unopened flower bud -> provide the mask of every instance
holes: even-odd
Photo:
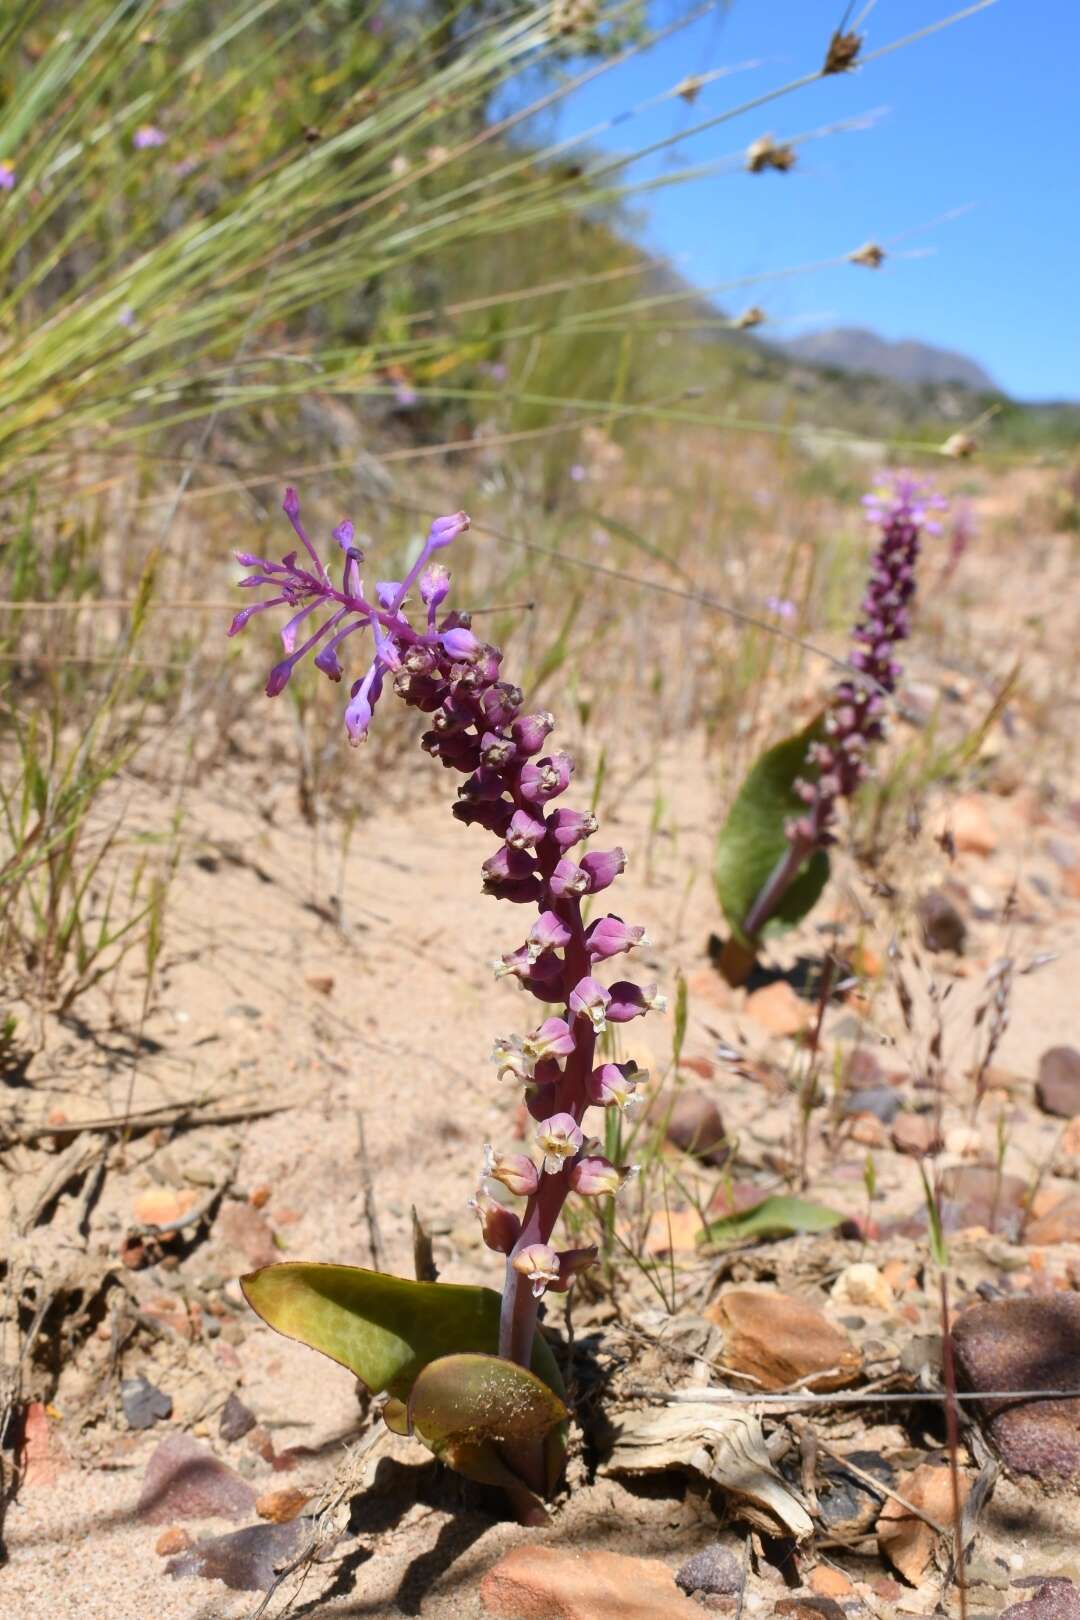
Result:
[[[524,756],[529,757],[539,753],[555,724],[554,717],[548,712],[543,711],[516,718],[511,727],[511,732],[520,752]]]
[[[607,887],[625,870],[627,863],[626,853],[619,847],[607,852],[591,852],[583,856],[580,865],[588,879],[588,892],[593,893],[599,892]]]
[[[481,649],[481,644],[472,631],[462,627],[457,627],[444,632],[439,638],[446,654],[456,662],[469,664],[475,661]]]
[[[448,594],[451,575],[444,565],[436,563],[428,566],[420,576],[419,587],[421,599],[433,614]]]
[[[598,825],[597,818],[592,814],[561,808],[552,813],[547,819],[548,832],[559,849],[565,850],[596,832]]]
[[[618,1193],[634,1173],[634,1167],[617,1167],[604,1157],[597,1155],[586,1155],[577,1161],[571,1169],[569,1179],[571,1188],[580,1195],[588,1197],[610,1196]]]
[[[547,1288],[558,1283],[560,1279],[560,1256],[549,1244],[531,1244],[514,1255],[512,1262],[513,1268],[531,1282],[533,1295],[540,1298]]]
[[[663,1012],[667,1005],[666,998],[659,993],[656,983],[643,987],[628,981],[620,981],[611,986],[606,1016],[609,1022],[619,1023],[628,1021],[649,1011]]]
[[[491,1143],[485,1144],[483,1174],[501,1182],[514,1196],[529,1197],[536,1191],[539,1184],[539,1171],[531,1158],[522,1153],[496,1155]]]
[[[586,941],[590,957],[595,961],[605,960],[624,951],[628,951],[638,945],[649,943],[643,927],[627,925],[614,915],[608,915],[591,924],[586,933]]]
[[[521,1234],[521,1221],[516,1213],[482,1191],[478,1191],[469,1204],[480,1220],[483,1239],[486,1245],[494,1251],[509,1255]]]
[[[553,1174],[559,1173],[568,1159],[572,1159],[580,1150],[583,1144],[583,1133],[570,1113],[560,1112],[540,1122],[536,1137],[537,1146],[543,1157],[543,1168],[546,1173]]]
[[[595,1032],[599,1034],[604,1030],[606,1021],[606,1008],[611,998],[608,990],[591,977],[582,978],[569,995],[568,1002],[569,1010],[576,1016],[588,1020]]]

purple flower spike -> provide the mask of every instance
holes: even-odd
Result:
[[[400,582],[383,582],[366,598],[352,524],[341,522],[332,537],[344,559],[339,590],[301,523],[299,497],[290,487],[282,506],[299,544],[277,563],[245,552],[238,559],[250,571],[241,584],[265,595],[233,618],[231,634],[268,606],[285,609],[284,657],[271,672],[267,691],[279,693],[309,650],[320,672],[336,682],[345,678],[343,647],[357,631],[370,631],[374,647],[367,671],[352,682],[344,719],[351,743],[364,740],[387,677],[402,702],[430,717],[421,742],[426,751],[462,778],[452,813],[462,823],[484,829],[500,842],[480,867],[486,894],[538,908],[523,944],[496,959],[495,976],[511,978],[544,1009],[538,1026],[498,1039],[493,1053],[499,1076],[523,1086],[526,1108],[536,1124],[540,1164],[526,1153],[487,1154],[487,1178],[473,1202],[487,1246],[508,1256],[498,1353],[529,1366],[539,1298],[547,1288],[564,1292],[576,1274],[595,1261],[594,1249],[557,1251],[550,1242],[562,1205],[573,1187],[590,1197],[614,1193],[628,1173],[586,1149],[582,1120],[589,1106],[630,1108],[646,1076],[633,1062],[596,1064],[596,1042],[608,1021],[623,1022],[663,1005],[655,991],[624,982],[608,988],[592,975],[600,963],[644,941],[643,930],[609,915],[586,927],[581,901],[615,883],[627,863],[622,849],[584,853],[578,863],[566,853],[598,831],[596,815],[552,804],[572,782],[573,762],[566,752],[544,753],[555,719],[545,711],[525,712],[522,690],[501,676],[502,653],[479,638],[463,612],[438,617],[449,592],[450,573],[431,558],[469,529],[464,511],[436,519],[415,562]],[[527,1201],[521,1218],[491,1195],[496,1181]],[[297,634],[310,617],[318,628],[301,644]]]
[[[928,515],[948,504],[930,486],[905,472],[883,477],[880,486],[862,500],[866,519],[880,530],[878,543],[871,559],[868,582],[847,663],[865,679],[845,678],[833,691],[822,723],[827,741],[811,743],[807,757],[815,778],[796,781],[795,792],[807,806],[806,813],[790,819],[784,827],[789,846],[747,912],[741,927],[746,939],[756,939],[810,854],[835,842],[834,828],[840,800],[850,800],[870,775],[870,749],[884,735],[882,698],[893,693],[902,670],[895,649],[910,634],[910,604],[916,590],[916,570],[922,535],[937,528]]]

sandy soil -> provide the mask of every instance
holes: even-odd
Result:
[[[48,1448],[8,1512],[0,1590],[7,1613],[30,1620],[206,1620],[250,1615],[258,1595],[166,1576],[153,1547],[161,1531],[134,1516],[147,1456],[175,1428],[203,1437],[256,1487],[328,1485],[369,1425],[349,1373],[274,1335],[242,1308],[235,1276],[266,1257],[331,1259],[412,1274],[412,1205],[435,1236],[435,1258],[448,1280],[498,1282],[468,1208],[486,1140],[513,1141],[518,1097],[497,1083],[488,1056],[494,1035],[520,1027],[525,1002],[490,977],[489,960],[519,943],[520,913],[480,896],[478,869],[491,840],[452,821],[422,757],[357,829],[348,858],[341,928],[334,924],[337,854],[296,829],[291,786],[260,781],[240,762],[188,804],[187,853],[170,902],[167,950],[136,1067],[129,1020],[143,989],[133,972],[112,1028],[102,999],[79,1026],[52,1030],[25,1086],[7,1089],[5,1121],[39,1122],[59,1108],[71,1123],[136,1108],[193,1100],[281,1105],[281,1112],[243,1122],[135,1136],[88,1203],[84,1179],[61,1193],[50,1219],[14,1236],[55,1156],[39,1147],[8,1150],[12,1262],[55,1279],[77,1267],[100,1278],[117,1260],[140,1195],[153,1188],[228,1189],[208,1232],[173,1248],[181,1262],[126,1271],[127,1295],[111,1281],[77,1310],[53,1311],[30,1378],[31,1394],[49,1403]],[[874,1051],[885,1070],[918,1076],[941,1002],[946,1130],[970,1117],[970,1072],[984,1035],[972,1027],[992,963],[1008,955],[1020,970],[1044,953],[1054,958],[1012,981],[1009,1015],[977,1126],[982,1153],[992,1160],[1003,1118],[1009,1171],[1044,1174],[1043,1197],[1072,1189],[1056,1148],[1062,1124],[1035,1109],[1031,1085],[1044,1049],[1080,1040],[1075,990],[1080,929],[1080,833],[1075,790],[1059,757],[1042,775],[1008,772],[1009,758],[1034,757],[1040,719],[1022,709],[991,735],[977,808],[995,833],[994,851],[948,856],[934,838],[935,818],[888,864],[897,902],[876,899],[844,858],[832,897],[775,958],[782,969],[836,937],[861,942],[869,974],[825,1015],[825,1049],[843,1062],[855,1044]],[[646,977],[689,983],[687,1056],[704,1061],[750,1178],[772,1186],[792,1151],[794,1110],[787,1080],[793,1043],[757,1022],[711,968],[705,946],[719,919],[708,878],[719,765],[697,737],[667,746],[646,771],[617,759],[604,796],[602,837],[633,852],[618,898],[619,914],[647,925]],[[295,1614],[446,1617],[478,1614],[478,1576],[525,1532],[460,1499],[411,1443],[394,1440],[352,1476],[372,1483],[326,1562],[285,1585]],[[577,1487],[542,1535],[556,1543],[605,1545],[660,1555],[675,1567],[715,1532],[711,1509],[680,1484],[661,1495],[586,1476],[578,1464]],[[861,1219],[867,1147],[851,1140],[826,1145],[815,1122],[809,1157],[811,1194]],[[912,952],[911,904],[916,893],[947,884],[970,926],[963,957]],[[879,1226],[918,1217],[923,1203],[917,1163],[885,1146],[877,1154]],[[275,1472],[247,1441],[220,1442],[216,1416],[232,1389],[251,1407],[277,1452],[307,1447],[290,1470]],[[142,1373],[173,1397],[172,1421],[134,1434],[120,1415],[117,1377]],[[671,1023],[633,1024],[626,1049],[659,1076],[669,1068]],[[986,708],[978,684],[926,659],[916,674],[941,690],[958,682],[957,725]],[[915,1006],[913,1035],[900,1019],[887,947],[896,938]],[[657,1311],[649,1289],[625,1283],[612,1330]],[[1064,1277],[1080,1246],[1060,1243],[1041,1252],[1042,1272]],[[776,1083],[725,1068],[717,1043],[740,1049]],[[165,1326],[158,1338],[121,1312],[122,1297]],[[975,1237],[972,1276],[1007,1244]],[[882,1253],[923,1254],[920,1239],[896,1234]],[[1042,1551],[1064,1569],[1060,1527],[1047,1531]],[[934,816],[956,817],[955,793],[939,791]],[[667,807],[659,833],[649,833],[658,788]],[[898,1320],[883,1330],[899,1342],[920,1328]],[[700,1261],[677,1252],[678,1275],[699,1275]],[[153,816],[153,788],[137,788],[139,814]],[[917,1294],[916,1306],[932,1329],[934,1301]],[[194,1533],[233,1528],[219,1521],[187,1526]],[[118,1311],[131,1331],[117,1349]],[[1013,1600],[991,1591],[981,1608]]]

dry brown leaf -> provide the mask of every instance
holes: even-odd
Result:
[[[603,1472],[651,1472],[688,1467],[738,1499],[744,1517],[770,1535],[776,1533],[777,1524],[799,1541],[813,1534],[813,1524],[803,1505],[780,1478],[767,1453],[759,1418],[748,1412],[722,1412],[711,1404],[695,1402],[625,1414],[621,1417],[612,1452]]]

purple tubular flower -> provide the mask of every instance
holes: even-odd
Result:
[[[627,863],[622,849],[584,853],[578,863],[566,853],[598,831],[595,815],[556,804],[571,783],[574,763],[566,752],[544,753],[555,719],[545,711],[524,712],[524,693],[501,675],[502,654],[476,636],[466,613],[443,612],[451,576],[433,557],[469,528],[464,511],[436,519],[415,562],[400,581],[381,583],[366,596],[352,524],[343,521],[334,531],[335,554],[342,557],[339,589],[301,522],[299,496],[290,488],[282,506],[297,539],[297,548],[276,562],[244,552],[238,559],[249,572],[243,584],[263,598],[236,614],[229,633],[238,633],[255,614],[271,607],[283,609],[285,657],[272,671],[267,690],[279,693],[307,652],[329,680],[351,679],[345,722],[350,742],[365,738],[386,679],[407,706],[431,717],[422,746],[461,779],[453,815],[501,841],[482,863],[483,889],[489,895],[538,908],[523,943],[495,961],[495,976],[511,978],[542,1008],[539,1023],[494,1043],[498,1074],[523,1086],[526,1107],[535,1123],[539,1162],[525,1154],[489,1155],[488,1173],[527,1201],[521,1219],[482,1187],[474,1201],[486,1245],[507,1256],[498,1353],[529,1365],[539,1297],[548,1288],[561,1291],[596,1257],[593,1250],[556,1251],[551,1240],[564,1201],[575,1185],[588,1197],[615,1191],[625,1172],[586,1149],[582,1119],[589,1107],[628,1107],[646,1076],[633,1062],[596,1064],[596,1040],[608,1021],[624,1022],[662,1004],[655,991],[623,982],[607,988],[593,975],[601,962],[643,941],[643,930],[609,915],[585,927],[581,901],[615,882]],[[358,680],[343,667],[355,632],[367,630],[373,639],[370,663]],[[311,618],[317,625],[302,644],[297,631]]]
[[[605,1063],[594,1069],[587,1079],[587,1092],[590,1102],[601,1107],[615,1106],[624,1109],[634,1098],[636,1088],[647,1080],[648,1074],[631,1061],[623,1064]]]
[[[585,1155],[576,1161],[570,1173],[570,1183],[573,1190],[581,1196],[590,1197],[610,1196],[618,1193],[633,1173],[632,1167],[617,1167],[604,1157],[597,1155]]]
[[[647,943],[644,929],[639,926],[629,926],[613,915],[608,915],[591,924],[587,931],[586,939],[590,957],[593,961],[602,961],[643,943]]]
[[[558,861],[552,873],[548,884],[551,895],[559,900],[575,899],[589,892],[589,881],[587,873],[573,861],[563,858]]]
[[[145,150],[159,147],[165,144],[167,137],[161,129],[153,125],[144,125],[137,128],[133,136],[132,143],[135,150]]]
[[[540,1174],[533,1160],[525,1154],[496,1154],[490,1143],[486,1144],[484,1151],[484,1165],[483,1174],[500,1182],[515,1196],[528,1197],[535,1193],[539,1184]]]
[[[560,1255],[547,1243],[535,1243],[518,1248],[511,1261],[512,1268],[531,1282],[534,1297],[540,1298],[548,1288],[560,1282]]]
[[[511,734],[522,756],[532,756],[540,752],[555,724],[553,716],[545,711],[518,717],[511,725]]]
[[[512,1253],[521,1233],[521,1221],[517,1214],[486,1193],[479,1191],[469,1203],[480,1219],[483,1240],[487,1247],[508,1256]]]
[[[617,846],[613,851],[589,853],[582,857],[580,866],[588,881],[588,892],[593,893],[599,892],[606,888],[625,870],[627,858],[623,850]]]
[[[610,997],[606,1011],[607,1021],[617,1023],[626,1022],[649,1011],[665,1011],[666,999],[659,994],[655,983],[645,987],[641,987],[629,981],[619,981],[611,986]]]
[[[572,760],[565,753],[524,764],[520,773],[518,787],[522,797],[533,803],[542,804],[560,795],[569,784],[573,768]]]
[[[597,981],[590,977],[584,977],[571,992],[568,999],[569,1010],[578,1018],[588,1020],[596,1034],[601,1034],[606,1026],[606,1010],[611,999],[611,993]]]
[[[14,165],[8,160],[0,160],[0,190],[11,192],[16,185],[17,175]]]
[[[547,819],[547,827],[554,843],[562,852],[590,836],[597,830],[598,824],[597,818],[592,814],[561,808],[551,814]]]

